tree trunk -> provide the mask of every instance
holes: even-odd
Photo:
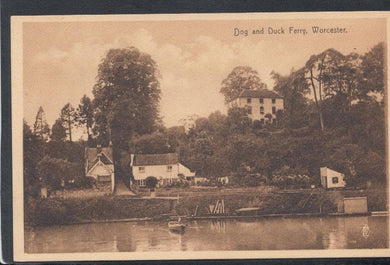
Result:
[[[72,142],[72,138],[71,125],[71,119],[72,118],[68,117],[68,122],[69,136],[70,142]]]
[[[319,114],[319,117],[321,129],[322,132],[324,129],[324,127],[322,113],[321,106],[319,106],[319,103],[318,103],[316,90],[313,78],[313,72],[311,67],[310,72],[310,79],[313,90],[315,101],[316,106],[318,114]]]

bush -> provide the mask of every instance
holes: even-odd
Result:
[[[67,209],[62,200],[56,199],[41,199],[36,201],[35,207],[29,210],[30,214],[31,213],[29,222],[33,225],[45,225],[60,224],[64,224],[72,220]]]

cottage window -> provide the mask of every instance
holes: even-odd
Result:
[[[252,114],[252,107],[247,107],[247,114]]]
[[[338,182],[338,177],[333,177],[332,179],[332,183],[335,184],[339,183]]]
[[[110,182],[111,180],[111,176],[109,175],[98,175],[98,182]]]
[[[262,105],[260,108],[260,114],[264,114],[264,107]]]
[[[172,171],[172,167],[173,166],[169,165],[167,167],[167,172],[171,172]]]
[[[272,107],[272,114],[275,114],[276,112],[276,107]]]
[[[272,104],[275,104],[276,103],[276,99],[274,98],[272,98]]]
[[[259,98],[260,105],[261,104],[265,103],[264,102],[264,99],[263,98]]]
[[[138,184],[141,188],[142,187],[146,186],[146,182],[145,179],[140,179],[142,180],[138,180]]]
[[[138,168],[139,172],[140,173],[144,173],[145,171],[145,167],[140,167]]]
[[[247,103],[250,104],[251,102],[251,98],[247,98]]]

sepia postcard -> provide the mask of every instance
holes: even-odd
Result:
[[[306,12],[299,13],[176,14],[130,15],[12,16],[11,22],[12,120],[14,261],[153,260],[371,257],[390,257],[388,139],[389,32],[390,12]]]

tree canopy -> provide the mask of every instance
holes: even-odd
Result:
[[[101,129],[98,133],[105,129],[115,146],[127,146],[127,141],[135,133],[140,134],[151,133],[155,128],[159,119],[159,107],[160,93],[159,73],[155,61],[147,54],[140,51],[134,47],[120,49],[113,49],[109,50],[106,56],[99,65],[97,79],[96,83],[93,89],[94,101],[94,105],[99,117],[95,121]]]
[[[220,91],[225,97],[226,104],[235,98],[244,90],[257,90],[266,88],[266,84],[262,82],[259,76],[257,71],[248,66],[236,66],[232,71],[222,82],[222,86]]]

